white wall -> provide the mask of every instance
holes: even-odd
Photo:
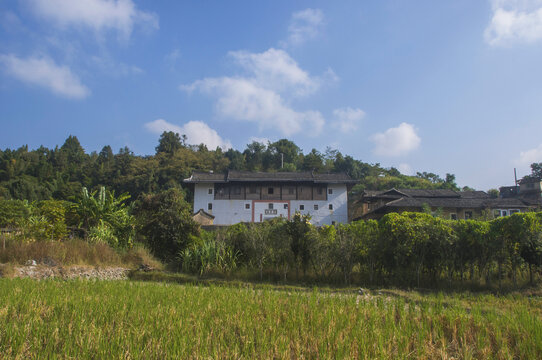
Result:
[[[195,184],[194,199],[194,213],[201,209],[215,216],[214,225],[228,225],[240,222],[252,222],[252,216],[253,206],[255,206],[255,214],[254,219],[257,223],[260,219],[260,214],[267,208],[269,203],[274,203],[277,210],[277,216],[283,215],[285,218],[287,213],[283,208],[283,204],[288,202],[284,200],[264,201],[253,202],[252,200],[214,200],[214,184],[203,184],[199,183]],[[327,189],[332,189],[333,194],[327,194],[328,200],[317,201],[311,200],[290,200],[290,213],[291,217],[298,210],[302,215],[311,215],[311,223],[315,225],[331,225],[334,220],[337,223],[345,223],[348,221],[347,206],[347,190],[345,184],[330,184]],[[208,210],[208,203],[212,203],[212,210]],[[333,210],[329,210],[329,204],[333,204]],[[250,204],[250,208],[246,209],[244,204]],[[209,189],[213,189],[213,194],[208,194]],[[300,205],[304,205],[304,210],[300,210]],[[314,205],[318,205],[318,210],[314,210]]]
[[[303,215],[311,214],[311,223],[315,225],[331,225],[334,220],[337,223],[348,223],[347,193],[346,184],[329,184],[327,189],[332,189],[333,193],[327,195],[328,199],[323,201],[296,200],[291,202],[292,214],[298,211]],[[329,210],[329,204],[333,204],[333,210]],[[318,204],[318,210],[314,210],[314,205]],[[304,210],[300,210],[300,205],[304,205]]]

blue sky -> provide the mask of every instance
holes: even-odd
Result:
[[[484,190],[513,183],[513,168],[517,167],[519,176],[529,173],[529,163],[542,161],[542,0],[366,1],[196,1],[80,0],[9,0],[0,2],[0,148],[16,148],[26,143],[32,148],[61,145],[68,135],[75,134],[89,153],[109,144],[116,150],[126,145],[137,154],[153,154],[161,131],[172,130],[187,134],[189,142],[242,150],[253,140],[263,141],[289,138],[307,152],[314,148],[322,152],[329,146],[363,161],[396,167],[408,175],[420,171],[456,174],[458,183]]]

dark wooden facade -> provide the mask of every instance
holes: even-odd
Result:
[[[252,183],[248,182],[246,183],[224,183],[214,184],[214,199],[217,200],[304,200],[318,200],[327,201],[327,184],[293,183],[283,184],[270,182],[266,183],[256,182]]]

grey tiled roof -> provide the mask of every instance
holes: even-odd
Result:
[[[225,173],[193,172],[190,178],[184,180],[185,183],[214,183],[237,182],[299,182],[322,183],[335,183],[354,184],[358,182],[344,173],[326,174],[317,174],[310,172],[254,172],[230,170]]]
[[[440,198],[483,199],[489,199],[490,197],[488,194],[482,191],[456,191],[448,189],[392,189],[384,191],[372,191],[368,190],[364,191],[364,197],[385,198],[400,198],[404,197],[411,198]]]
[[[204,172],[200,172],[194,171],[189,179],[184,179],[185,184],[186,183],[198,183],[203,182],[205,183],[226,182],[225,174],[223,173]]]
[[[407,207],[421,207],[426,204],[432,207],[453,208],[525,208],[530,207],[519,199],[494,199],[472,198],[408,198],[404,197],[390,202],[383,206],[396,208]]]

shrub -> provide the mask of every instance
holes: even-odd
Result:
[[[199,235],[199,225],[192,220],[192,214],[190,205],[185,201],[183,192],[175,187],[164,192],[157,194],[146,195],[139,199],[135,208],[138,230],[145,238],[145,242],[151,250],[154,255],[163,260],[170,261],[174,259],[180,252],[190,245],[192,237]]]

